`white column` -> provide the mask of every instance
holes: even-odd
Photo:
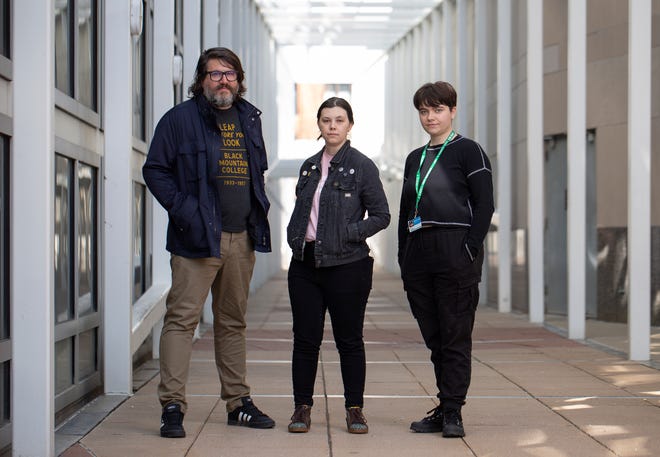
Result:
[[[418,58],[422,59],[424,63],[421,67],[420,77],[420,81],[424,83],[432,81],[430,73],[433,67],[433,61],[435,57],[435,49],[427,47],[420,47],[420,52],[416,54]],[[430,18],[426,18],[415,28],[418,32],[417,36],[419,41],[417,42],[426,43],[430,43],[431,41],[429,32],[430,26]]]
[[[259,78],[257,68],[259,68],[259,62],[258,58],[261,51],[258,28],[258,17],[256,4],[251,1],[248,4],[249,8],[247,10],[248,18],[248,36],[247,34],[249,44],[244,51],[244,59],[247,59],[248,63],[249,73],[251,75],[253,87],[256,89]],[[252,99],[257,103],[259,102],[258,93],[253,88]]]
[[[411,93],[409,88],[401,78],[401,71],[409,65],[404,59],[406,38],[405,37],[397,43],[397,48],[392,60],[393,64],[393,87],[390,89],[398,92],[395,93]],[[410,139],[412,135],[412,131],[410,122],[403,113],[406,110],[400,109],[394,109],[393,123],[393,127],[398,135],[396,141],[397,143],[393,149],[397,154],[399,150],[405,150],[410,143]],[[412,99],[408,98],[408,101]]]
[[[162,75],[162,77],[153,78],[152,84],[153,90],[153,99],[152,103],[154,128],[164,113],[174,105],[173,82],[173,72],[174,12],[174,0],[159,0],[158,7],[154,9],[154,35],[152,68],[155,75]],[[153,255],[152,282],[154,287],[168,287],[171,281],[170,254],[165,250],[168,221],[167,212],[152,195],[152,229]],[[159,358],[159,341],[162,328],[162,320],[152,330],[153,339],[152,352],[154,358]]]
[[[385,64],[384,81],[384,89],[385,93],[391,93],[393,85],[393,69],[392,60],[396,48],[389,51]],[[392,104],[390,98],[392,97],[385,97],[384,104],[384,132],[391,132],[394,124],[393,119],[393,113]],[[387,141],[387,133],[383,146],[383,153],[385,161],[389,166],[395,160],[392,147],[391,142]]]
[[[194,81],[196,66],[200,56],[202,44],[199,29],[201,22],[201,0],[188,0],[184,1],[183,16],[183,81],[186,88]],[[210,293],[207,297],[204,305],[202,318],[204,322],[212,322],[212,306],[211,297]],[[200,338],[199,325],[195,331],[194,338]]]
[[[409,68],[411,64],[409,56],[407,52],[410,34],[401,41],[397,58],[396,70],[397,74],[395,90],[399,93],[406,94],[412,94],[417,89],[410,80],[405,80],[401,77],[402,73],[400,69]],[[401,132],[403,150],[409,150],[410,146],[417,143],[417,138],[420,136],[416,127],[419,125],[417,119],[417,124],[414,124],[412,119],[405,115],[406,110],[398,110],[398,116],[401,120],[400,126],[404,127]],[[411,101],[410,95],[408,95],[407,103]]]
[[[186,0],[183,4],[183,51],[184,55],[183,64],[183,81],[186,88],[192,83],[194,76],[196,65],[200,55],[201,43],[200,31],[199,30],[201,22],[201,5],[200,0]]]
[[[235,33],[234,26],[233,28],[235,14],[234,11],[234,4],[236,0],[220,0],[219,17],[219,46],[225,47],[231,49],[234,47],[234,42],[233,33]]]
[[[476,62],[475,69],[475,111],[474,115],[475,125],[475,140],[485,147],[488,141],[488,102],[489,98],[487,88],[489,75],[488,70],[488,37],[487,0],[475,0],[475,58]],[[482,271],[482,280],[480,284],[480,294],[479,305],[486,305],[488,297],[488,285],[489,265],[486,257]],[[489,249],[486,244],[485,249]]]
[[[586,0],[574,0],[569,2],[568,9],[567,114],[567,163],[568,173],[567,206],[568,312],[568,334],[571,339],[585,339],[586,299],[585,284],[586,276],[586,106]]]
[[[234,20],[232,32],[234,43],[233,51],[240,57],[243,62],[244,58],[247,38],[244,34],[248,26],[246,18],[248,9],[246,5],[246,0],[234,0]]]
[[[456,0],[456,21],[458,52],[457,57],[456,88],[458,95],[457,103],[458,107],[456,117],[457,129],[467,135],[469,134],[468,130],[468,108],[471,95],[468,84],[468,30],[467,7],[467,0]]]
[[[511,15],[511,0],[498,0],[497,4],[498,30],[497,94],[497,211],[499,219],[498,234],[498,306],[499,312],[511,312],[511,215],[512,211],[511,194],[511,81],[511,28],[512,24]]]
[[[104,241],[108,254],[102,259],[105,278],[103,308],[104,334],[104,388],[106,393],[132,394],[132,365],[131,342],[132,308],[131,286],[132,282],[131,250],[132,242],[132,186],[131,167],[132,145],[132,68],[131,37],[129,28],[130,2],[106,2],[104,20],[105,39],[104,68],[106,73],[105,82],[104,114],[105,129],[103,206],[104,210]]]
[[[528,219],[528,266],[529,288],[529,318],[531,322],[541,323],[544,319],[544,171],[543,114],[543,3],[534,1],[527,4],[527,113],[528,185],[527,205]]]
[[[174,0],[159,0],[158,8],[154,8],[154,29],[153,60],[152,64],[153,74],[163,76],[154,78],[152,82],[153,94],[153,130],[162,116],[174,105],[173,82],[173,69],[174,15]],[[165,248],[168,219],[166,210],[153,197],[153,283],[170,283],[171,279],[169,261],[170,257]]]
[[[53,198],[54,186],[53,109],[54,105],[53,18],[53,0],[25,0],[13,3],[13,82],[14,100],[21,100],[13,105],[13,126],[11,172],[11,233],[13,250],[10,259],[11,278],[12,380],[12,453],[18,456],[54,456],[54,359],[54,305],[53,301],[54,227]]]
[[[489,97],[488,90],[489,74],[488,69],[488,55],[489,45],[487,7],[488,0],[475,0],[475,59],[476,63],[475,67],[475,139],[485,147],[488,139],[488,101]]]
[[[202,48],[205,49],[218,46],[219,38],[219,0],[203,0],[203,9],[204,13],[202,19],[204,26],[204,33],[203,37]]]
[[[423,40],[421,36],[421,31],[418,26],[409,32],[410,40],[409,39],[410,45],[413,49],[419,50],[419,52],[410,52],[409,55],[411,61],[410,66],[410,72],[411,80],[415,85],[416,88],[426,82],[424,75],[424,66],[421,62],[425,60],[422,49],[422,44]]]
[[[440,10],[439,8],[434,8],[431,14],[431,25],[430,40],[437,45],[432,48],[433,56],[430,81],[434,82],[442,79],[442,55],[439,51],[442,41],[441,26],[442,22]]]
[[[415,57],[418,53],[412,51],[415,47],[413,32],[407,34],[404,40],[402,49],[401,58],[403,63],[401,68],[409,68],[408,77],[403,84],[409,88],[398,93],[413,94],[420,86],[418,77],[419,69],[414,68],[415,64]],[[408,141],[406,145],[406,149],[410,149],[412,145],[416,145],[427,141],[426,136],[423,131],[416,116],[409,116],[406,120],[409,127],[406,132]],[[411,101],[410,94],[408,100]]]
[[[628,265],[629,287],[628,323],[630,345],[629,354],[630,360],[648,360],[650,356],[650,299],[651,295],[650,274],[651,232],[650,207],[651,189],[650,185],[651,147],[651,30],[652,6],[650,0],[629,0],[628,124]]]
[[[384,92],[389,94],[392,87],[392,60],[393,50],[390,49],[387,60],[384,64],[385,69],[384,74]],[[384,104],[384,131],[387,132],[391,131],[392,125],[392,112],[391,103],[387,96],[385,97]],[[384,159],[389,166],[393,157],[391,153],[392,149],[388,142],[389,141],[384,141],[383,148]]]
[[[443,67],[444,71],[441,80],[449,82],[453,85],[455,84],[455,47],[454,26],[455,22],[454,18],[455,14],[455,9],[452,0],[444,0],[442,4],[443,17],[444,45],[444,52]]]
[[[264,38],[265,33],[255,5],[254,17],[255,27],[255,56],[250,73],[255,73],[255,84],[251,91],[251,95],[256,105],[263,107],[262,111],[266,110],[267,113],[270,113],[267,103],[269,97],[264,88],[265,80],[264,75],[269,73],[262,73],[258,70],[268,68],[267,63],[264,57],[267,50]],[[266,128],[263,135],[267,135]]]
[[[204,31],[203,42],[201,47],[203,50],[219,46],[219,34],[218,30],[219,24],[219,15],[218,0],[202,0],[204,7],[204,14],[201,19],[204,23]],[[213,323],[212,303],[211,294],[209,294],[206,299],[203,309],[203,313],[202,318],[203,322],[209,323]],[[199,55],[194,59],[196,64]]]

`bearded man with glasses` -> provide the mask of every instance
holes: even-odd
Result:
[[[190,99],[174,107],[163,116],[156,127],[143,170],[144,179],[151,192],[168,213],[167,248],[171,255],[172,285],[166,301],[167,308],[160,340],[160,379],[158,394],[162,409],[160,433],[162,437],[175,438],[184,437],[183,418],[187,408],[185,391],[192,348],[192,339],[207,295],[211,290],[212,300],[215,358],[221,386],[221,397],[226,403],[229,425],[241,425],[256,428],[272,428],[276,423],[254,405],[246,379],[245,317],[250,283],[255,262],[255,252],[271,252],[270,232],[267,215],[270,204],[265,193],[264,172],[267,168],[267,157],[260,119],[261,111],[245,100],[244,70],[237,55],[227,48],[217,47],[204,51],[198,61],[193,82],[189,88]]]

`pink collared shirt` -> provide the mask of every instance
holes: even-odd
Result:
[[[305,237],[305,241],[316,241],[316,236],[320,195],[328,176],[329,166],[333,156],[328,154],[324,151],[321,160],[321,177],[314,195]]]

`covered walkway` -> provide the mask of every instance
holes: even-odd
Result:
[[[19,0],[0,0],[0,456],[55,457],[79,442],[67,455],[274,455],[422,454],[513,455],[515,450],[527,455],[660,455],[657,370],[660,350],[660,180],[651,178],[660,175],[660,0]],[[376,162],[395,219],[406,155],[428,141],[410,98],[420,84],[440,79],[452,82],[459,92],[456,131],[478,141],[490,157],[497,199],[482,298],[495,308],[481,310],[476,335],[474,384],[465,414],[468,437],[455,441],[408,433],[408,424],[433,406],[433,383],[427,355],[407,308],[398,278],[396,223],[371,239],[381,274],[374,291],[365,335],[369,343],[368,436],[356,437],[344,433],[336,353],[331,342],[324,352],[312,433],[294,437],[285,432],[291,411],[289,310],[282,274],[290,251],[283,242],[300,162],[316,150],[316,110],[324,97],[337,94],[349,98],[357,120],[350,141]],[[141,172],[156,124],[166,111],[185,100],[201,50],[220,45],[236,51],[246,72],[247,99],[260,109],[269,165],[267,174],[273,253],[258,258],[252,283],[250,378],[258,404],[277,419],[277,429],[264,432],[226,427],[207,334],[198,342],[190,388],[192,407],[186,421],[189,437],[178,441],[158,439],[159,408],[154,391],[158,372],[138,369],[133,361],[159,357],[158,344],[171,277],[166,241],[167,213],[149,192]],[[604,352],[581,342],[587,337],[618,350]],[[298,128],[301,120],[310,121],[312,129]],[[209,305],[202,322],[213,320]]]
[[[660,447],[660,371],[651,365],[626,360],[625,354],[568,339],[542,326],[531,324],[526,316],[480,308],[474,333],[473,381],[463,413],[467,436],[463,439],[443,439],[439,434],[415,434],[408,430],[409,424],[435,406],[435,387],[428,353],[409,311],[399,277],[379,271],[368,305],[365,332],[368,359],[365,411],[371,431],[366,435],[349,435],[345,428],[339,361],[327,322],[310,433],[292,435],[285,430],[292,410],[290,371],[291,323],[285,273],[274,277],[251,296],[248,320],[249,379],[256,403],[276,420],[275,430],[258,430],[226,426],[225,404],[219,398],[219,385],[213,359],[212,334],[209,329],[195,345],[188,391],[189,410],[185,419],[186,439],[161,439],[158,433],[160,410],[155,391],[158,381],[157,364],[136,378],[145,380],[130,398],[101,396],[56,432],[57,453],[63,456],[129,457],[134,456],[285,456],[289,457],[400,456],[412,457],[435,456],[656,456]]]

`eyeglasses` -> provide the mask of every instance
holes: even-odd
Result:
[[[210,76],[210,80],[216,82],[220,82],[224,76],[228,82],[232,82],[237,80],[238,76],[237,71],[233,70],[227,71],[208,71],[204,73]]]

